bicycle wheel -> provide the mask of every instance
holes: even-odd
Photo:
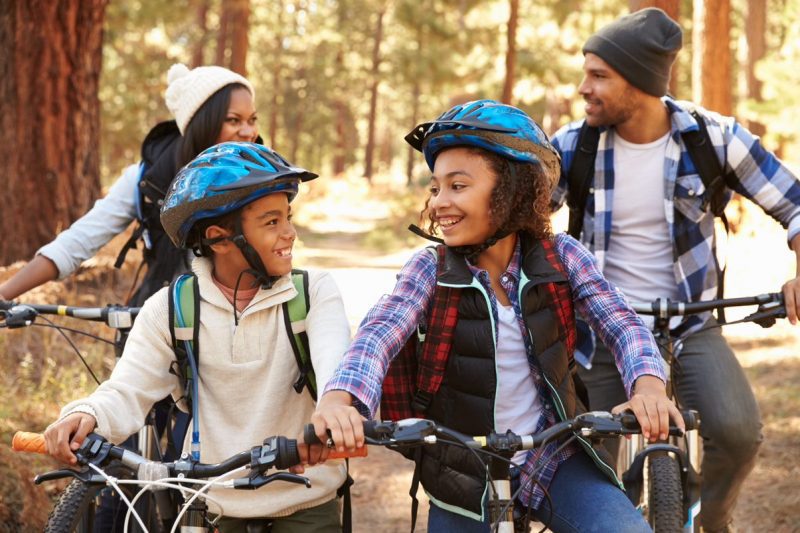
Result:
[[[113,533],[122,532],[127,509],[124,503],[119,503],[119,498],[114,498],[111,490],[101,486],[90,486],[78,480],[73,480],[59,497],[49,516],[44,531],[48,533]],[[135,506],[138,514],[151,533],[169,532],[169,527],[161,519],[152,492],[143,496]],[[142,531],[135,519],[131,518],[128,531],[135,532]],[[115,477],[123,477],[124,472],[109,468],[106,472]],[[130,500],[136,493],[126,491],[126,495]]]
[[[648,520],[655,533],[669,533],[682,531],[683,525],[683,498],[681,478],[679,465],[675,458],[667,453],[653,453],[648,458],[648,496],[647,507]]]

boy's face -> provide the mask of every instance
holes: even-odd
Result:
[[[465,148],[453,148],[440,153],[436,159],[430,185],[431,195],[429,205],[431,213],[441,232],[446,245],[453,246],[474,245],[484,242],[496,231],[491,220],[490,201],[497,178],[486,159]]]
[[[287,195],[283,192],[265,196],[250,203],[243,208],[241,214],[241,220],[243,233],[248,242],[258,253],[270,276],[279,276],[289,273],[292,268],[292,249],[296,236],[296,231],[291,221],[291,210]],[[240,272],[251,268],[239,250],[237,253],[230,254],[230,261],[236,262],[233,270]]]

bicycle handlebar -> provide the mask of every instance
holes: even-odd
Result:
[[[672,317],[705,312],[720,308],[759,305],[758,310],[742,320],[757,322],[765,319],[786,318],[786,312],[782,293],[766,293],[760,295],[747,297],[727,298],[698,302],[680,302],[659,298],[650,302],[630,302],[630,307],[637,313],[649,315],[664,319],[668,319]]]
[[[380,445],[392,448],[400,448],[435,443],[440,439],[449,442],[457,442],[473,449],[488,449],[496,451],[510,451],[529,450],[571,432],[579,432],[581,436],[598,438],[641,433],[641,429],[635,415],[629,412],[613,415],[607,412],[589,412],[552,426],[537,434],[531,435],[519,435],[509,431],[502,433],[493,432],[485,436],[468,436],[441,426],[430,420],[422,419],[406,419],[395,422],[387,421],[364,421],[365,443],[372,445]],[[687,430],[697,429],[700,423],[697,411],[685,410],[681,412]],[[308,444],[321,444],[313,425],[308,423],[304,429],[304,441]],[[679,428],[670,425],[670,435],[682,435]]]
[[[103,322],[110,327],[117,329],[127,329],[131,327],[134,320],[141,308],[115,305],[111,305],[104,307],[82,307],[59,305],[26,304],[17,302],[0,300],[0,318],[4,319],[8,328],[16,328],[30,326],[38,315],[51,315],[68,316],[84,320]]]

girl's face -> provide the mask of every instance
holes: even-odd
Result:
[[[494,234],[496,228],[491,220],[490,205],[491,195],[498,178],[485,158],[466,148],[452,148],[440,153],[436,159],[433,174],[431,178],[429,207],[433,219],[439,227],[446,245],[451,246],[475,245],[481,243]]]
[[[255,142],[258,134],[256,111],[251,93],[242,86],[233,90],[230,95],[230,104],[219,134],[216,143],[220,143],[229,141],[250,142]]]

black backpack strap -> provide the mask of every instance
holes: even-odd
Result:
[[[411,512],[411,533],[414,533],[418,511],[419,503],[417,496],[420,481],[420,477],[422,454],[422,447],[417,447],[414,453],[414,458],[415,465],[409,494],[412,499]]]
[[[575,238],[579,239],[583,224],[584,213],[589,192],[593,180],[600,133],[599,128],[589,126],[584,120],[580,130],[572,163],[567,174],[567,203],[569,210],[568,234]]]
[[[724,210],[725,184],[729,185],[728,179],[718,158],[712,142],[704,118],[695,110],[691,110],[691,114],[698,124],[698,130],[682,132],[682,136],[688,152],[702,180],[706,190],[706,195],[703,207],[705,209],[710,206],[711,212],[716,216],[724,217]],[[727,231],[727,220],[725,222]]]
[[[732,189],[731,177],[725,172],[710,138],[705,120],[695,108],[689,112],[698,124],[698,131],[688,131],[681,134],[691,159],[694,164],[706,190],[705,199],[702,206],[703,211],[710,206],[711,212],[722,221],[727,236],[729,232],[729,223],[724,211],[725,205],[725,185]],[[718,261],[716,265],[718,284],[717,298],[722,298],[724,294],[724,284],[726,268],[720,268]],[[723,323],[725,319],[724,308],[720,307],[717,311],[717,316]]]
[[[345,481],[337,490],[337,496],[343,498],[342,503],[342,533],[352,533],[352,508],[350,488],[354,483],[354,479],[349,475],[349,459],[345,459],[347,475]]]

